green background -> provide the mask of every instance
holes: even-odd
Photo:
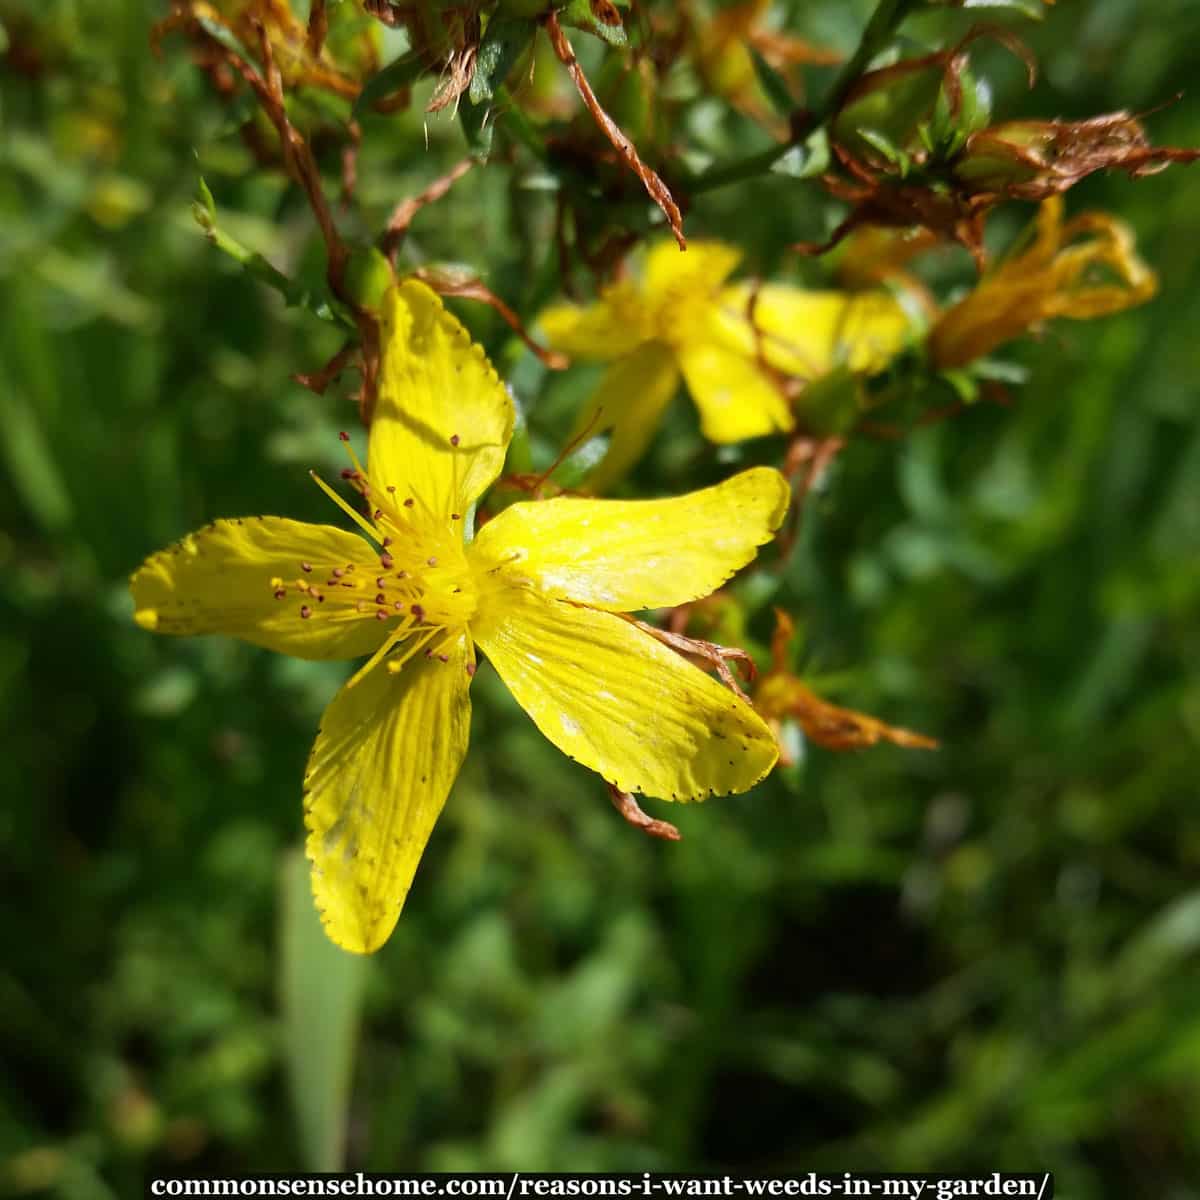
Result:
[[[306,470],[340,467],[336,430],[354,424],[349,380],[320,400],[288,379],[336,350],[337,333],[242,276],[206,242],[189,215],[200,160],[226,228],[282,266],[314,259],[310,220],[296,196],[253,164],[177,39],[152,58],[146,29],[162,12],[148,0],[0,0],[8,47],[0,73],[0,696],[5,740],[0,765],[0,1170],[6,1187],[79,1199],[136,1196],[147,1173],[291,1170],[335,1153],[355,991],[362,988],[362,1024],[346,1110],[348,1163],[366,1169],[720,1169],[733,1171],[1054,1169],[1063,1197],[1200,1197],[1200,680],[1200,420],[1200,173],[1181,168],[1138,182],[1097,176],[1070,194],[1069,208],[1107,207],[1131,222],[1162,289],[1145,308],[1088,325],[1064,323],[1004,354],[1031,372],[1005,406],[987,404],[900,441],[856,440],[807,509],[796,549],[744,585],[750,641],[761,657],[773,602],[797,613],[805,666],[833,698],[942,739],[936,755],[885,748],[839,758],[817,749],[749,795],[656,814],[678,821],[682,843],[655,843],[619,821],[599,782],[546,744],[488,669],[479,671],[471,751],[392,941],[369,963],[344,958],[314,938],[302,879],[286,863],[301,834],[300,775],[319,714],[347,669],[288,660],[224,640],[157,640],[133,626],[125,579],[146,554],[213,518],[264,512],[335,520]],[[1185,1],[1075,0],[1027,31],[1045,72],[1034,93],[1001,51],[980,52],[1002,115],[1072,116],[1155,107],[1194,80],[1200,9]],[[519,189],[501,164],[475,171],[415,223],[403,260],[465,262],[528,316],[543,279],[550,198]],[[831,225],[837,210],[812,185],[775,177],[712,192],[689,213],[688,232],[727,237],[780,277],[822,279],[783,248]],[[464,152],[450,118],[423,117],[369,120],[360,195],[367,231]],[[586,370],[549,380],[479,308],[462,308],[526,406],[533,463],[550,459],[591,379]],[[699,440],[691,407],[678,400],[630,494],[679,492],[781,451],[769,442],[718,455]],[[868,7],[813,0],[776,7],[794,29],[848,51]],[[745,148],[746,125],[712,102],[691,112],[695,137],[726,158]],[[1200,143],[1200,101],[1192,95],[1148,119],[1156,142]],[[970,282],[965,254],[939,259],[940,282]],[[992,223],[1000,245],[1033,210],[1015,206]]]

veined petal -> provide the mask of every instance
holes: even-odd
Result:
[[[505,388],[484,353],[431,289],[414,279],[390,289],[384,302],[381,323],[382,369],[369,438],[368,476],[377,487],[395,486],[399,498],[417,497],[423,506],[441,518],[464,513],[501,472],[513,426],[513,406]]]
[[[641,456],[652,437],[678,385],[679,373],[673,352],[660,342],[652,341],[644,344],[628,356],[612,364],[605,372],[593,396],[581,411],[571,438],[591,437],[612,431],[605,457],[588,473],[587,481],[591,488],[601,492],[621,478]]]
[[[479,615],[472,632],[506,685],[546,737],[562,751],[624,791],[681,801],[745,791],[761,779],[776,761],[777,748],[769,729],[751,707],[696,667],[620,616],[570,604],[524,588],[511,588],[495,595]]]
[[[569,303],[556,304],[544,309],[538,319],[538,324],[551,347],[583,361],[611,361],[633,353],[640,344],[654,336],[653,320],[637,286],[629,281],[620,281],[603,289],[597,302],[586,306]]]
[[[784,395],[767,371],[753,357],[713,340],[697,340],[679,349],[678,357],[689,391],[698,408],[703,435],[714,443],[729,443],[793,428],[793,418]]]
[[[353,564],[368,575],[377,570],[371,549],[362,538],[333,527],[309,524],[277,516],[218,521],[148,558],[130,580],[137,623],[147,630],[176,635],[223,633],[283,653],[310,659],[352,658],[373,652],[386,636],[387,627],[372,619],[362,619],[336,594],[328,605],[317,598],[330,570]]]
[[[759,352],[772,367],[805,380],[817,378],[842,365],[859,374],[880,371],[903,346],[909,335],[909,320],[902,306],[890,293],[880,290],[857,293],[806,290],[782,285],[764,285],[756,290],[746,283],[723,290],[719,306],[727,319],[744,320],[751,312],[759,340]]]
[[[507,583],[522,581],[548,595],[614,611],[628,611],[681,604],[709,594],[754,558],[757,547],[768,541],[784,517],[790,497],[786,480],[773,468],[759,467],[743,472],[718,485],[676,498],[638,501],[598,500],[566,497],[514,504],[484,526],[469,552],[477,576],[484,580],[493,569]]]
[[[469,638],[465,634],[430,657],[419,655],[395,674],[382,663],[352,687],[344,687],[327,708],[305,775],[306,851],[312,865],[314,897],[328,935],[340,947],[361,954],[379,949],[394,928],[429,836],[458,772],[467,747],[470,718],[468,666],[475,660]]]

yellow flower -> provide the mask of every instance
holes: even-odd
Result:
[[[550,345],[579,359],[611,363],[575,426],[574,438],[611,433],[607,453],[588,478],[591,486],[600,491],[621,477],[644,452],[682,375],[698,408],[703,435],[715,443],[727,443],[792,429],[794,421],[777,373],[808,382],[845,363],[861,374],[879,370],[904,342],[908,324],[901,306],[885,291],[852,294],[726,281],[739,262],[740,251],[720,243],[691,241],[685,254],[665,240],[647,251],[639,280],[624,279],[604,289],[598,301],[590,306],[559,304],[542,313],[541,325]]]
[[[273,517],[219,521],[148,560],[130,581],[139,625],[169,634],[221,633],[311,660],[371,656],[332,701],[323,718],[305,776],[307,841],[316,900],[330,938],[348,950],[370,953],[393,929],[423,850],[466,752],[476,645],[482,649],[520,704],[554,745],[622,790],[682,801],[747,790],[767,773],[777,758],[771,733],[747,703],[632,623],[623,613],[682,603],[711,592],[751,559],[784,517],[789,489],[779,472],[761,467],[678,499],[625,502],[568,498],[514,504],[465,541],[473,504],[501,471],[514,422],[511,400],[485,356],[427,286],[411,280],[389,291],[383,305],[381,379],[365,472],[359,465],[345,473],[367,501],[368,518],[343,505],[370,541],[336,528]]]
[[[931,332],[928,345],[933,364],[941,368],[962,367],[1053,317],[1088,319],[1118,312],[1149,300],[1157,290],[1156,276],[1135,253],[1134,235],[1126,224],[1102,212],[1084,213],[1063,224],[1063,199],[1057,196],[1043,202],[1035,222],[1032,244],[1022,252],[1011,256],[980,282],[974,290],[942,314]]]

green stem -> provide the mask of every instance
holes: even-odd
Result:
[[[921,0],[879,0],[854,53],[840,71],[822,103],[800,133],[770,148],[739,160],[709,169],[693,179],[688,188],[689,195],[693,196],[766,173],[790,150],[831,119],[839,110],[846,96],[862,74],[866,66],[884,46],[909,12]]]

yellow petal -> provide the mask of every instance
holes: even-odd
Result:
[[[699,669],[620,616],[571,605],[527,589],[512,588],[493,596],[478,616],[472,632],[506,685],[551,743],[622,790],[666,799],[687,800],[744,791],[764,777],[776,760],[777,748],[769,729],[751,707]]]
[[[780,472],[761,466],[743,472],[718,485],[676,498],[638,501],[596,500],[567,497],[515,504],[484,526],[469,552],[483,593],[490,570],[506,584],[523,582],[552,596],[619,612],[678,605],[708,595],[754,558],[757,547],[768,541],[784,517],[789,500],[789,487]]]
[[[676,390],[680,374],[670,348],[652,340],[615,363],[605,371],[596,391],[581,412],[572,434],[573,439],[612,433],[604,458],[588,473],[587,481],[592,490],[603,491],[621,479],[641,456],[657,428],[665,408]]]
[[[475,660],[467,636],[439,649],[449,660],[419,655],[395,674],[381,664],[351,688],[345,686],[327,708],[305,775],[306,851],[311,862],[315,900],[328,935],[340,947],[358,953],[371,953],[386,941],[396,923],[428,838],[456,777],[468,743],[470,713],[468,665]]]
[[[439,297],[423,283],[410,279],[389,291],[384,301],[381,323],[382,364],[378,398],[370,427],[368,473],[376,487],[394,486],[401,498],[416,496],[424,507],[441,517],[464,513],[501,471],[512,432],[513,407],[506,390],[486,356],[458,320],[445,310]]]
[[[603,289],[599,301],[587,306],[568,303],[553,305],[542,312],[538,321],[544,336],[552,348],[584,361],[611,361],[632,353],[640,344],[654,336],[652,320],[638,287],[630,281],[622,281]]]
[[[644,290],[651,304],[657,305],[668,299],[677,300],[687,296],[711,296],[736,268],[741,258],[741,252],[735,247],[714,241],[689,240],[687,252],[681,252],[677,244],[669,240],[660,240],[646,252],[643,270]]]
[[[678,357],[689,391],[699,410],[703,435],[714,443],[729,443],[793,428],[793,419],[783,392],[769,374],[752,356],[712,340],[691,342],[680,349]]]
[[[781,285],[766,284],[755,291],[748,284],[740,284],[722,291],[721,306],[723,313],[752,314],[753,325],[759,332],[759,352],[772,367],[805,380],[821,377],[840,365],[864,374],[881,371],[909,337],[909,320],[901,304],[887,291],[852,293],[807,290]]]
[[[218,521],[147,559],[130,580],[138,625],[156,632],[179,635],[221,633],[300,658],[321,659],[351,658],[371,653],[386,636],[387,626],[353,612],[341,593],[323,586],[333,568],[354,564],[364,575],[377,573],[377,561],[364,539],[333,527],[307,524],[276,516]],[[328,600],[319,603],[306,589],[315,584]]]

